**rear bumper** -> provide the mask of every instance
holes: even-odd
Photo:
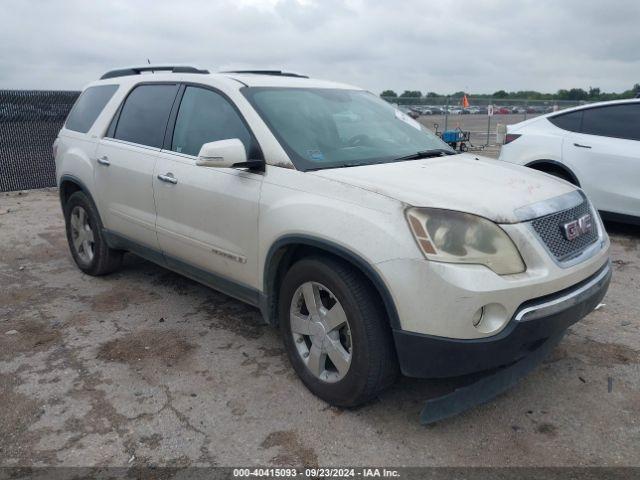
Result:
[[[403,374],[410,377],[433,378],[456,376],[487,370],[511,364],[525,357],[538,349],[550,338],[557,336],[589,313],[601,302],[607,291],[611,276],[611,262],[607,262],[600,270],[585,280],[571,287],[557,293],[525,302],[519,307],[505,328],[498,335],[477,339],[457,339],[434,336],[398,330],[394,330],[394,339],[401,369]]]

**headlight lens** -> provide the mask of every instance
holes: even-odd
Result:
[[[525,271],[525,265],[514,243],[504,231],[496,224],[484,218],[465,213],[440,209],[418,208],[409,208],[406,213],[409,224],[419,246],[426,258],[437,261],[456,263],[477,264],[485,265],[496,273],[502,275],[520,273]]]

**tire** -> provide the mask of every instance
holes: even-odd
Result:
[[[279,321],[284,344],[290,360],[297,374],[308,389],[317,396],[332,405],[342,407],[353,407],[371,400],[385,388],[393,384],[398,374],[397,360],[388,321],[384,307],[377,293],[358,271],[345,262],[329,257],[310,257],[296,262],[286,274],[281,285],[279,300]],[[307,306],[307,294],[312,294],[317,303],[316,315]],[[346,322],[332,330],[330,324],[337,324],[342,317]],[[343,360],[349,356],[348,367]],[[309,335],[299,333],[308,329]],[[342,308],[343,316],[335,306]],[[326,349],[323,355],[320,349]],[[324,327],[317,327],[323,322]]]
[[[84,192],[78,191],[70,196],[64,206],[64,211],[67,239],[71,253],[76,264],[84,273],[94,276],[105,275],[118,269],[121,265],[124,251],[110,249],[104,237],[101,220],[94,204]]]

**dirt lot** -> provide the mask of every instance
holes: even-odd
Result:
[[[69,256],[55,189],[0,195],[0,465],[121,465],[332,465],[640,465],[640,230],[617,226],[612,229],[614,278],[604,306],[573,327],[553,355],[533,374],[493,402],[431,427],[420,427],[417,416],[425,399],[451,386],[447,383],[404,379],[372,403],[355,410],[333,409],[311,395],[300,383],[289,366],[276,331],[262,324],[256,310],[131,255],[120,273],[97,279],[79,273]]]

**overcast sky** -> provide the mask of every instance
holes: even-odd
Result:
[[[168,1],[152,0],[0,0],[0,88],[21,89],[78,89],[114,67],[144,64],[148,57],[154,63],[187,63],[215,70],[251,68],[282,69],[363,86],[377,93],[384,89],[433,91],[447,93],[463,90],[478,93],[526,89],[553,92],[561,88],[594,86],[606,91],[624,91],[640,81],[640,3],[636,0],[446,0],[430,1],[408,0],[178,0]]]

